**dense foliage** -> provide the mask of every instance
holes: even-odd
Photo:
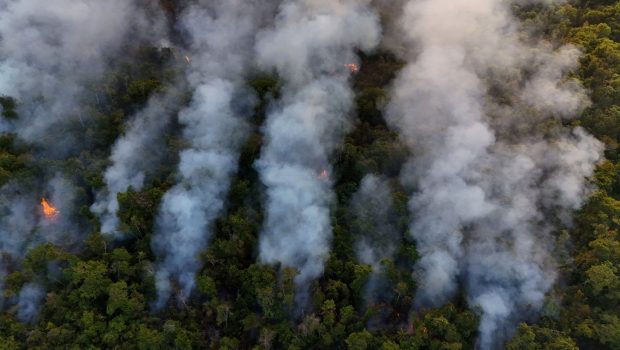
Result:
[[[262,203],[263,190],[253,166],[262,148],[261,128],[267,103],[280,91],[277,77],[253,76],[247,82],[262,99],[252,118],[254,129],[243,148],[240,169],[230,188],[226,214],[216,222],[214,238],[202,256],[204,266],[197,279],[197,292],[182,302],[172,301],[163,311],[153,313],[148,305],[155,297],[153,265],[155,259],[150,247],[154,216],[164,192],[174,184],[177,153],[186,146],[175,126],[166,134],[166,161],[145,189],[119,194],[121,229],[128,234],[126,240],[114,241],[99,233],[97,219],[88,211],[97,190],[103,186],[102,176],[112,143],[122,132],[129,117],[143,106],[151,95],[167,88],[175,75],[173,61],[179,59],[174,51],[142,47],[130,49],[125,62],[114,62],[114,69],[90,85],[95,100],[84,102],[89,122],[75,127],[87,146],[67,159],[33,156],[36,152],[10,135],[0,136],[0,185],[14,179],[35,186],[42,167],[52,167],[71,175],[81,187],[78,200],[83,206],[75,218],[88,233],[80,249],[68,249],[45,243],[31,250],[21,264],[16,263],[6,281],[6,297],[14,297],[25,284],[34,280],[48,291],[38,318],[30,324],[18,322],[12,308],[0,315],[0,349],[302,349],[309,348],[352,349],[474,349],[479,316],[461,299],[437,309],[411,311],[416,282],[411,272],[418,253],[407,232],[407,192],[399,185],[398,176],[408,151],[383,121],[381,110],[387,98],[390,81],[403,64],[383,51],[362,58],[362,70],[354,77],[358,124],[332,159],[335,166],[337,202],[332,209],[333,238],[332,251],[323,277],[312,284],[312,310],[294,312],[294,272],[256,263],[256,245],[263,218]],[[606,161],[600,165],[593,183],[598,187],[585,207],[576,214],[575,225],[557,233],[557,249],[555,253],[561,276],[539,319],[521,325],[515,337],[507,345],[507,349],[620,349],[620,2],[607,0],[591,1],[585,0],[548,9],[533,7],[515,9],[523,19],[557,42],[572,43],[583,49],[580,69],[575,73],[589,91],[593,103],[576,122],[606,143]],[[390,179],[401,238],[395,260],[384,260],[380,277],[385,281],[381,296],[370,304],[364,296],[371,268],[357,261],[354,249],[354,226],[364,224],[350,220],[349,201],[365,174],[378,173]],[[13,98],[1,96],[2,118],[18,119]],[[165,1],[165,6],[174,17],[174,2]]]

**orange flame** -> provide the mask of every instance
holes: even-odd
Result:
[[[329,174],[327,170],[325,169],[319,174],[318,178],[322,180],[327,180],[329,178]]]
[[[352,63],[348,63],[350,64],[345,64],[345,67],[352,73],[358,73],[360,70],[360,66],[358,64]]]
[[[59,214],[59,210],[56,208],[51,204],[44,198],[41,199],[41,204],[43,211],[44,216],[49,219],[54,218]]]

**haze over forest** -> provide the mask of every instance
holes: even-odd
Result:
[[[620,1],[605,0],[0,0],[0,349],[422,349],[465,350],[620,349]]]

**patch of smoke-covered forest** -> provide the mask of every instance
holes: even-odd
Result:
[[[427,155],[449,159],[457,152],[425,149],[453,138],[424,139],[423,130],[445,134],[442,124],[423,123],[423,112],[434,108],[435,97],[421,98],[425,85],[405,79],[424,59],[397,43],[366,44],[375,33],[365,26],[365,11],[352,6],[365,32],[316,49],[325,63],[304,60],[280,63],[289,52],[277,51],[281,33],[263,32],[256,57],[247,54],[243,45],[256,43],[241,33],[260,27],[276,8],[246,8],[233,14],[257,13],[256,23],[221,23],[209,34],[240,42],[237,46],[195,37],[201,16],[183,16],[190,1],[162,1],[156,6],[150,3],[140,25],[156,20],[169,37],[164,44],[139,35],[115,48],[104,44],[70,63],[40,64],[42,71],[76,76],[51,83],[38,72],[20,81],[37,96],[0,96],[0,268],[0,349],[502,349],[618,349],[620,343],[620,7],[617,1],[573,1],[552,5],[514,5],[511,10],[525,34],[510,49],[525,42],[534,67],[549,58],[552,67],[528,71],[522,62],[497,66],[483,53],[468,53],[474,72],[484,69],[484,105],[499,146],[483,158],[480,168],[489,167],[488,189],[505,202],[521,193],[504,189],[503,183],[541,196],[541,209],[519,223],[524,230],[540,229],[540,245],[548,249],[533,274],[550,280],[528,283],[529,275],[505,281],[491,272],[479,277],[476,272],[490,266],[477,262],[476,250],[462,252],[462,272],[449,283],[452,293],[427,286],[441,269],[419,264],[427,253],[417,214],[426,213],[428,218],[446,218],[433,212],[445,208],[437,197],[417,203],[411,197],[423,193],[424,183],[439,190],[452,180],[435,184],[431,175],[411,168]],[[587,197],[576,200],[560,191],[552,194],[500,178],[516,176],[520,151],[545,154],[537,169],[566,186],[575,184],[564,164],[582,166],[564,153],[598,148],[586,133],[601,141],[605,151],[592,177],[582,184]],[[588,95],[577,118],[542,118],[547,108],[561,115],[575,99],[558,94],[549,102],[527,94],[528,75],[540,74],[577,87],[571,93]],[[311,111],[309,100],[332,106],[312,117],[318,126],[303,124],[322,144],[288,125],[283,131],[276,128],[286,111]],[[314,243],[323,248],[283,252],[287,247],[265,240],[266,233],[310,232],[324,219],[330,234],[313,240],[296,236],[289,242],[302,246]],[[295,210],[287,191],[302,196],[309,187],[317,196],[309,206],[326,212],[291,218],[281,208]],[[487,217],[460,224],[470,246],[497,221]],[[551,57],[563,44],[578,48],[578,65],[555,76],[554,67],[571,64]],[[390,22],[401,13],[381,2],[361,1],[378,11],[386,38],[391,34]],[[517,226],[510,235],[488,234],[497,245],[510,252],[520,232]],[[506,312],[475,298],[501,290]],[[39,212],[42,197],[58,208],[49,218]],[[502,68],[526,71],[515,84]],[[530,289],[544,292],[530,299],[517,300]],[[0,14],[0,31],[8,26],[10,16]],[[411,88],[411,95],[394,94],[395,88]],[[498,272],[514,261],[496,260]],[[234,100],[234,108],[218,104],[221,98]],[[298,185],[281,184],[299,173]],[[397,116],[414,113],[412,125]],[[421,181],[403,181],[408,171]],[[225,116],[202,121],[201,114]],[[469,196],[459,207],[475,206]],[[411,99],[421,108],[407,111]],[[496,216],[517,212],[499,208]],[[532,106],[521,107],[519,98],[532,102]],[[234,128],[227,122],[242,114]],[[589,172],[585,164],[574,178]],[[163,9],[161,19],[148,14]],[[427,79],[436,83],[444,71]],[[68,53],[51,53],[51,61]],[[354,68],[347,67],[349,57],[357,62]],[[466,127],[453,139],[463,140]],[[268,69],[243,69],[255,64]],[[442,63],[429,58],[428,67]],[[475,171],[470,180],[487,173]],[[227,53],[223,59],[210,51]],[[226,68],[213,69],[211,61]],[[299,63],[314,65],[306,71]]]

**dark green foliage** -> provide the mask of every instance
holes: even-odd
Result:
[[[119,229],[123,232],[125,232],[137,237],[143,237],[152,229],[155,215],[161,198],[165,192],[160,188],[152,188],[137,192],[130,188],[127,192],[118,194],[118,201],[119,205],[118,216],[121,222]]]
[[[12,98],[7,96],[0,96],[0,103],[2,114],[3,117],[9,119],[17,119],[16,103],[15,99]]]

